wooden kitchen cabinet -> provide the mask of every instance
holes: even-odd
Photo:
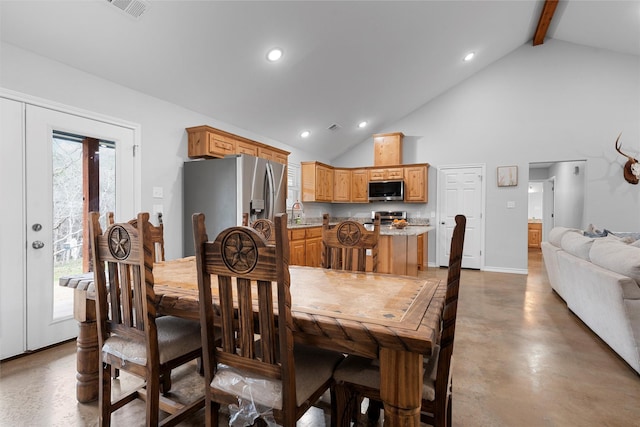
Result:
[[[305,265],[311,267],[320,267],[321,265],[322,234],[322,227],[311,227],[305,229]]]
[[[192,128],[188,128],[188,154],[190,158],[209,157],[223,157],[229,154],[234,154],[236,150],[236,140],[229,134],[218,132],[214,129],[207,126],[200,126]]]
[[[302,202],[331,202],[333,199],[333,186],[334,174],[333,167],[317,162],[301,162]]]
[[[404,177],[404,168],[400,167],[395,168],[373,168],[369,169],[369,180],[372,181],[395,180],[402,180]]]
[[[297,228],[289,230],[290,250],[290,265],[294,265],[318,267],[321,265],[322,231],[322,227]]]
[[[304,227],[299,229],[295,229],[289,230],[290,250],[290,259],[289,261],[291,265],[297,265],[304,266],[306,265],[305,256],[305,231]]]
[[[191,127],[186,129],[188,134],[188,156],[191,158],[220,158],[232,154],[246,154],[264,158],[275,161],[280,163],[287,164],[289,152],[236,135],[204,125],[203,126]]]
[[[373,135],[374,141],[374,166],[380,166],[397,165],[402,164],[402,143],[404,135],[400,132],[394,132],[396,133],[376,134]]]
[[[245,154],[254,156],[258,157],[258,147],[254,144],[249,143],[244,141],[237,141],[236,148],[236,153],[239,154]]]
[[[333,181],[334,179],[333,192],[333,202],[351,202],[351,169],[334,169],[334,174]]]
[[[528,248],[540,248],[542,239],[542,223],[532,222],[528,222]]]
[[[355,169],[351,171],[351,202],[361,202],[368,203],[368,187],[369,175],[367,169]]]
[[[405,202],[428,202],[428,190],[427,186],[428,182],[428,165],[412,165],[404,168],[405,192]]]

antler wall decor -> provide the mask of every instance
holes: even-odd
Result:
[[[621,132],[616,140],[615,146],[617,151],[628,159],[624,166],[623,171],[624,175],[624,179],[631,184],[638,184],[640,180],[640,164],[638,160],[624,153],[620,149],[622,145],[618,143],[621,135]]]

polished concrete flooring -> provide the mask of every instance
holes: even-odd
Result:
[[[455,344],[453,419],[453,426],[640,426],[640,377],[568,310],[563,301],[550,289],[539,251],[530,252],[529,276],[463,270],[462,276]],[[75,399],[75,343],[68,343],[23,357],[0,363],[0,426],[95,426],[97,421],[97,404],[78,404]],[[202,389],[201,381],[192,365],[176,371],[174,377],[174,391],[184,387],[188,392],[177,396],[186,400]],[[134,403],[115,412],[112,425],[132,427],[145,425],[143,404]],[[328,426],[330,419],[327,410],[312,408],[300,422],[299,426]],[[203,425],[202,413],[182,424],[186,426]],[[423,274],[445,277],[447,270],[430,268]],[[132,386],[134,380],[123,375],[121,382],[124,389]]]

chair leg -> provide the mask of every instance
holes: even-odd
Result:
[[[168,394],[170,391],[172,386],[171,375],[171,371],[168,371],[161,374],[160,381],[160,389],[159,387],[160,392],[164,395]]]
[[[205,427],[218,427],[219,419],[219,410],[220,406],[218,403],[214,402],[207,398],[205,398]]]
[[[361,400],[359,395],[355,393],[348,387],[343,384],[337,384],[332,387],[331,406],[332,411],[331,418],[331,427],[349,427],[352,420],[357,421],[357,416],[359,413],[359,406],[357,403]]]
[[[100,389],[99,390],[99,426],[104,427],[110,426],[111,408],[111,374],[112,372],[111,365],[103,364],[99,374]]]
[[[377,424],[380,417],[380,412],[383,408],[383,404],[379,401],[369,399],[369,404],[367,410],[367,417],[370,424],[371,425]]]
[[[146,388],[146,426],[157,426],[159,422],[159,414],[160,410],[159,406],[160,394],[160,384],[155,381],[147,381]]]

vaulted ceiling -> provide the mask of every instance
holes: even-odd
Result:
[[[320,155],[331,158],[366,139],[522,45],[531,43],[544,5],[544,0],[484,1],[174,1],[140,0],[147,8],[136,20],[105,0],[81,1],[1,1],[0,6],[1,40],[141,92],[174,103],[238,127]],[[559,40],[640,56],[640,0],[616,1],[595,1],[560,0],[546,35]],[[278,46],[285,51],[281,61],[272,64],[265,59],[268,49]],[[461,59],[469,52],[475,52],[475,58],[467,63]],[[305,140],[299,136],[303,129],[312,132]],[[366,119],[368,126],[361,129],[356,125]],[[338,130],[327,129],[336,123]]]

